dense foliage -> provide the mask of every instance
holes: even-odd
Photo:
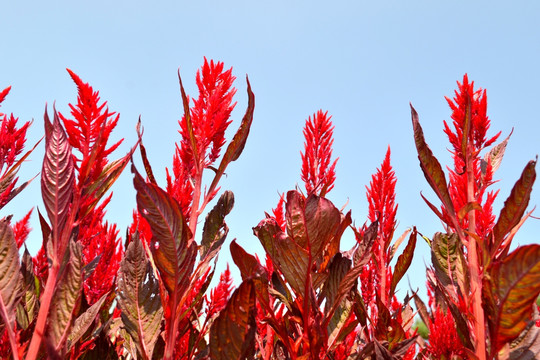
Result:
[[[442,222],[441,231],[428,238],[413,227],[396,236],[397,208],[390,147],[367,187],[368,217],[355,226],[351,212],[338,209],[326,196],[334,188],[337,159],[332,156],[333,126],[328,112],[318,111],[305,122],[300,187],[282,194],[276,207],[252,229],[266,251],[262,259],[245,251],[235,239],[229,243],[231,256],[243,279],[235,290],[229,269],[222,273],[216,286],[210,290],[218,254],[224,246],[229,229],[224,219],[234,206],[234,194],[220,189],[219,183],[229,164],[241,157],[253,120],[255,97],[247,80],[248,108],[231,141],[224,139],[235,103],[234,75],[221,62],[206,61],[195,77],[199,95],[191,99],[185,92],[179,75],[183,114],[178,127],[180,136],[164,186],[158,185],[144,147],[141,123],[137,124],[138,140],[126,155],[113,159],[120,142],[108,144],[120,116],[110,111],[93,88],[68,69],[78,91],[77,103],[70,105],[71,115],[44,110],[45,153],[41,174],[41,189],[45,213],[39,213],[43,246],[34,257],[23,246],[29,234],[30,212],[16,223],[9,215],[0,220],[0,359],[267,359],[534,359],[540,356],[540,324],[536,300],[540,292],[540,244],[512,247],[514,235],[533,211],[526,212],[536,174],[536,161],[528,162],[497,217],[492,207],[499,191],[491,189],[510,136],[497,144],[500,133],[488,137],[487,95],[465,76],[452,99],[447,99],[452,111],[452,123],[443,122],[453,161],[446,174],[426,143],[417,112],[411,105],[414,137],[421,169],[441,205],[423,199]],[[22,191],[31,180],[19,184],[17,172],[33,149],[23,154],[29,122],[20,125],[15,115],[0,114],[0,209]],[[128,165],[132,172],[137,206],[123,242],[116,225],[105,221],[105,212],[112,195],[108,190]],[[431,249],[431,263],[427,269],[428,304],[413,292],[398,300],[396,292],[413,259],[417,241],[424,239]],[[342,249],[341,238],[351,228],[357,241],[351,249]],[[131,160],[139,152],[145,171],[138,170]],[[0,92],[0,104],[10,92],[9,87]],[[203,213],[207,214],[201,229],[198,224]]]

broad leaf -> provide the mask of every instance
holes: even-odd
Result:
[[[445,287],[458,285],[463,295],[468,293],[469,283],[468,267],[464,256],[460,239],[456,233],[446,234],[436,233],[433,238],[431,244],[431,256],[436,275],[440,281]]]
[[[266,271],[264,268],[254,256],[248,253],[234,240],[233,240],[230,245],[231,256],[240,271],[243,280],[247,279]]]
[[[83,265],[81,244],[71,241],[66,256],[67,261],[63,269],[62,275],[59,280],[52,302],[48,321],[50,337],[57,352],[62,348],[69,334],[72,325],[74,313],[79,306],[82,290],[83,276],[82,271]]]
[[[60,123],[56,110],[54,110],[54,120],[51,125],[46,109],[44,118],[46,132],[46,147],[41,176],[41,187],[43,202],[47,212],[55,238],[58,237],[66,221],[72,200],[75,183],[75,172],[72,153],[72,149],[65,132]],[[59,245],[55,243],[55,247]]]
[[[155,264],[158,269],[165,287],[171,296],[181,295],[188,288],[197,254],[197,246],[186,223],[178,202],[166,192],[154,184],[146,183],[133,164],[131,169],[134,174],[134,185],[137,192],[137,200],[138,210],[147,221],[151,229],[152,237],[150,246]]]
[[[226,306],[220,313],[212,325],[210,331],[210,358],[214,360],[239,360],[249,358],[254,354],[255,337],[256,329],[255,314],[256,310],[255,303],[255,286],[251,280],[245,280],[233,294],[229,300]]]
[[[121,262],[117,281],[118,291],[118,303],[121,310],[121,316],[125,329],[135,341],[137,348],[143,359],[151,359],[154,347],[161,330],[161,323],[163,316],[158,280],[154,276],[150,262],[147,258],[144,247],[138,236],[134,236],[126,251],[124,258]]]
[[[534,360],[540,358],[540,327],[536,326],[536,321],[540,321],[540,317],[537,310],[535,309],[533,318],[525,329],[510,345],[510,353],[508,359],[511,360]]]
[[[489,152],[485,154],[484,158],[481,164],[482,173],[485,174],[487,168],[487,164],[491,161],[492,171],[494,174],[499,168],[503,158],[507,145],[512,134],[513,130],[503,141],[492,148]]]
[[[226,215],[228,215],[232,209],[234,204],[234,194],[230,191],[225,191],[221,196],[216,204],[206,217],[204,226],[200,250],[201,259],[205,259],[207,256],[210,259],[216,256],[221,246],[225,240],[229,229],[228,228],[224,220]]]
[[[398,257],[396,265],[395,265],[389,292],[389,298],[392,298],[394,294],[397,285],[401,279],[405,274],[410,266],[412,262],[413,257],[416,244],[417,236],[416,227],[411,234],[408,241],[407,245],[402,254]]]
[[[20,300],[22,293],[22,279],[19,261],[19,254],[13,232],[8,219],[2,219],[0,222],[0,314],[4,324],[8,324],[9,328],[12,329],[15,318],[15,310],[17,305]]]
[[[341,215],[339,210],[328,199],[312,194],[306,199],[305,210],[305,224],[310,247],[309,250],[313,259],[319,262],[323,251],[331,242],[339,228],[341,223]]]
[[[504,260],[494,263],[489,272],[491,280],[485,280],[483,288],[489,309],[487,313],[493,345],[497,351],[507,343],[515,339],[525,330],[532,318],[532,307],[540,293],[540,245],[535,244],[520,247],[507,256]]]
[[[257,226],[253,228],[253,233],[259,240],[264,249],[271,259],[275,262],[277,250],[276,245],[276,239],[281,238],[287,238],[286,234],[284,233],[279,225],[274,218],[266,218],[261,221]]]
[[[94,322],[103,304],[109,295],[109,293],[106,293],[96,302],[75,320],[72,328],[67,340],[67,346],[68,352],[72,347],[86,332]]]
[[[458,227],[454,206],[448,190],[446,178],[444,173],[440,164],[425,141],[423,131],[419,121],[418,114],[411,104],[411,111],[414,134],[415,141],[421,168],[426,179],[443,204],[455,223],[454,225]]]
[[[299,245],[288,238],[276,238],[276,253],[275,258],[272,259],[274,263],[280,270],[285,278],[285,279],[297,296],[304,298],[306,297],[306,286],[311,286],[310,277],[311,271],[311,267],[309,263],[309,255],[307,251]]]
[[[519,223],[528,205],[532,188],[536,177],[535,166],[537,161],[529,161],[522,173],[519,180],[515,184],[508,198],[505,202],[498,219],[493,229],[493,242],[491,252],[492,256],[495,255],[507,234]]]

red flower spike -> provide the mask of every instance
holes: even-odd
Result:
[[[88,83],[84,83],[75,73],[68,69],[67,70],[77,86],[78,90],[77,105],[70,104],[71,114],[75,120],[68,119],[61,114],[59,115],[63,122],[67,132],[70,144],[81,153],[81,158],[76,160],[76,166],[79,171],[79,177],[78,182],[80,186],[97,179],[102,172],[104,167],[108,164],[107,156],[111,154],[121,143],[123,138],[108,148],[106,147],[110,134],[117,124],[119,119],[119,115],[115,116],[115,112],[110,113],[106,107],[107,102],[100,103],[99,92],[94,90]]]
[[[220,279],[218,284],[215,288],[211,290],[210,295],[210,299],[205,296],[207,304],[206,314],[207,318],[211,318],[216,315],[225,307],[230,296],[232,291],[232,279],[228,264],[226,270],[220,275]]]
[[[22,245],[26,240],[31,230],[29,222],[30,217],[32,213],[33,209],[31,209],[22,219],[15,223],[15,224],[13,228],[14,237],[17,243],[17,247],[20,249]]]
[[[452,145],[451,153],[454,161],[454,168],[449,170],[449,191],[455,210],[464,212],[460,218],[460,225],[462,229],[468,229],[468,217],[463,215],[469,205],[467,175],[465,170],[467,154],[472,155],[472,166],[474,178],[474,197],[478,207],[476,214],[476,224],[475,233],[482,239],[486,238],[492,229],[495,217],[492,212],[492,205],[499,192],[486,192],[487,187],[493,184],[493,169],[490,162],[484,163],[484,171],[482,171],[483,161],[479,153],[498,139],[500,132],[488,140],[486,137],[490,125],[490,121],[487,115],[487,100],[486,91],[481,89],[474,90],[474,82],[469,82],[467,75],[465,73],[462,84],[458,82],[458,89],[453,100],[446,99],[452,111],[453,129],[444,121],[444,131]],[[442,212],[446,222],[451,228],[455,230],[446,208],[442,205]]]
[[[434,312],[432,321],[429,325],[429,342],[427,349],[431,359],[450,359],[457,356],[464,359],[468,358],[466,350],[459,338],[453,318],[450,312],[444,313],[438,305]]]
[[[196,80],[199,91],[199,97],[193,101],[194,105],[190,110],[191,120],[195,137],[197,141],[196,145],[202,164],[196,164],[205,167],[211,166],[219,156],[221,148],[225,143],[224,133],[231,122],[230,115],[236,104],[231,103],[236,90],[232,85],[235,79],[232,75],[232,68],[223,72],[224,63],[220,62],[215,63],[212,59],[209,64],[205,57],[205,62],[201,70],[197,71]],[[180,122],[182,139],[180,148],[176,151],[183,163],[189,164],[194,162],[185,115]]]
[[[10,91],[11,90],[11,86],[8,86],[8,87],[1,91],[0,94],[0,104],[2,103],[7,95]],[[0,113],[0,117],[1,116],[4,114]]]
[[[286,223],[284,209],[285,211],[285,195],[284,193],[280,195],[280,198],[276,207],[276,208],[272,209],[272,213],[274,218],[277,222],[281,229],[285,232],[286,230]]]
[[[333,188],[335,179],[335,167],[338,159],[335,159],[331,164],[333,139],[333,126],[331,120],[331,116],[328,116],[328,112],[319,111],[307,119],[303,131],[305,139],[304,147],[305,151],[301,155],[302,162],[301,179],[304,181],[307,193],[314,193],[323,197]]]

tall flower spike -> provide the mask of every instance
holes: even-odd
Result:
[[[189,109],[190,124],[185,115],[179,120],[181,140],[177,145],[173,160],[172,176],[167,168],[167,190],[180,204],[184,215],[188,220],[192,211],[191,206],[195,195],[194,190],[196,186],[195,182],[202,180],[202,169],[212,166],[219,157],[221,149],[225,143],[225,131],[231,122],[230,115],[236,104],[231,102],[237,90],[232,86],[235,78],[232,74],[232,68],[224,72],[224,64],[220,62],[209,61],[205,58],[203,67],[197,72],[196,81],[199,92],[198,98],[193,100],[193,106]],[[195,141],[191,138],[189,124]],[[197,154],[193,154],[193,145],[196,149]]]
[[[225,143],[224,134],[231,121],[230,115],[236,104],[231,102],[236,91],[232,85],[235,79],[232,73],[232,68],[223,72],[224,64],[221,62],[207,61],[206,57],[202,70],[197,71],[196,80],[199,92],[199,97],[193,100],[193,106],[190,110],[191,121],[196,142],[198,157],[202,163],[202,167],[211,166],[219,156],[221,148]],[[180,159],[187,164],[193,161],[190,136],[185,115],[180,122],[182,139],[180,147]]]
[[[119,119],[119,115],[108,111],[107,102],[100,103],[99,92],[94,90],[88,83],[84,83],[75,73],[68,69],[67,70],[78,89],[77,105],[70,104],[71,114],[74,119],[68,119],[61,114],[59,115],[63,122],[71,145],[81,153],[81,158],[76,160],[76,165],[79,171],[79,176],[78,183],[82,186],[85,182],[95,180],[102,173],[103,169],[108,163],[107,156],[111,154],[121,143],[123,138],[108,148],[106,147],[110,134],[117,124]]]
[[[320,110],[307,120],[303,131],[305,139],[304,147],[305,151],[301,155],[302,162],[301,177],[305,184],[307,193],[314,193],[324,197],[333,188],[335,179],[335,167],[338,159],[335,159],[332,163],[333,127],[331,120],[331,116],[328,116],[328,112],[323,112]]]
[[[479,204],[481,208],[477,213],[476,220],[476,234],[481,238],[485,238],[493,225],[495,217],[492,213],[492,205],[498,192],[486,192],[487,187],[493,183],[493,168],[489,162],[482,167],[483,160],[480,156],[481,151],[492,144],[498,139],[500,132],[489,139],[485,138],[490,125],[490,121],[487,115],[487,98],[486,91],[481,89],[474,90],[474,82],[469,82],[467,75],[465,73],[462,84],[458,82],[458,88],[453,99],[446,98],[452,112],[453,130],[444,120],[444,131],[453,147],[451,151],[454,163],[454,168],[449,170],[449,192],[456,210],[466,209],[466,205],[470,202],[467,196],[468,192],[468,183],[465,169],[467,156],[472,159],[472,168],[475,180],[473,184],[475,202]],[[462,216],[460,225],[464,229],[468,229],[468,220],[467,216]],[[442,212],[448,218],[446,210],[443,205]],[[452,224],[451,220],[447,218],[447,224]]]
[[[18,178],[15,176],[17,168],[21,164],[16,161],[18,156],[22,153],[26,140],[26,132],[31,122],[26,122],[19,128],[17,128],[18,119],[12,114],[8,115],[0,112],[0,208],[7,204],[25,185],[15,188]],[[12,87],[8,87],[0,92],[0,104],[2,103]]]
[[[389,146],[380,168],[372,176],[369,187],[366,187],[366,194],[369,205],[369,212],[368,217],[371,222],[379,221],[379,232],[378,234],[383,251],[387,249],[390,244],[396,225],[397,204],[395,202],[395,192],[396,178],[390,162],[391,151]]]

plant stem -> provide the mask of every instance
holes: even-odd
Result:
[[[31,342],[27,353],[26,360],[35,360],[38,355],[42,339],[44,335],[46,325],[49,311],[57,280],[59,268],[59,264],[57,262],[53,262],[53,264],[49,271],[47,281],[41,301],[41,304],[33,334]]]
[[[482,291],[481,270],[478,261],[477,246],[475,236],[469,236],[467,246],[469,269],[471,280],[471,291],[473,299],[474,330],[475,338],[475,351],[479,360],[486,360],[486,344],[485,321],[485,316],[483,308],[481,295]],[[472,154],[473,150],[470,145],[468,146],[466,167],[467,175],[467,200],[470,204],[476,201],[474,182],[475,181]],[[474,209],[468,213],[469,231],[472,234],[476,234],[475,211]]]

